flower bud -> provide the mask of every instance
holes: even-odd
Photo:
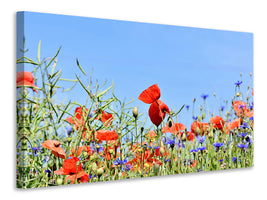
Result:
[[[88,153],[87,152],[83,152],[83,157],[85,157],[85,159],[88,155]]]
[[[172,120],[169,120],[168,123],[168,127],[171,128],[173,123],[172,124]]]
[[[61,178],[57,178],[56,183],[58,185],[62,185],[63,183],[63,179]]]
[[[96,172],[97,176],[101,176],[104,172],[103,168],[99,168],[99,170],[98,168]]]
[[[239,91],[238,93],[237,91],[236,96],[239,97],[240,95]]]
[[[68,136],[67,141],[69,144],[72,140],[72,138],[70,137],[69,138]]]
[[[202,116],[198,115],[198,121],[201,121],[201,117]]]
[[[162,147],[160,147],[160,152],[162,156],[165,152],[164,148]]]
[[[92,163],[91,168],[92,172],[95,173],[97,172],[97,164],[96,163]]]
[[[134,117],[137,118],[138,116],[138,111],[137,107],[134,107],[132,112]]]

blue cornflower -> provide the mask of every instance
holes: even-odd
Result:
[[[254,119],[253,115],[251,118],[249,118],[252,122]]]
[[[233,157],[232,160],[234,163],[237,163],[237,158],[235,157]]]
[[[206,136],[202,136],[198,135],[197,138],[197,140],[200,141],[198,142],[202,144],[206,139]]]
[[[239,126],[240,128],[245,129],[245,128],[249,129],[249,127],[247,123],[245,121],[243,124]]]
[[[242,81],[239,81],[235,82],[235,85],[239,87],[242,83]]]
[[[199,118],[196,116],[191,117],[194,119],[192,120],[197,120]]]
[[[244,138],[247,134],[248,133],[240,133],[239,132],[238,137],[240,137]]]
[[[120,158],[118,158],[112,163],[115,165],[123,165],[127,163],[128,161],[126,157],[124,160],[120,160]]]
[[[186,105],[186,109],[189,110],[189,105]]]
[[[67,135],[70,136],[73,131],[73,128],[71,126],[67,126],[69,127],[66,127]]]
[[[175,139],[172,140],[168,138],[167,137],[167,141],[165,143],[167,146],[169,144],[171,146],[175,144]]]
[[[207,94],[202,94],[201,97],[202,98],[205,100],[209,95]]]
[[[48,168],[47,170],[46,168],[45,173],[51,173],[51,172]]]
[[[207,147],[200,147],[196,150],[199,151],[203,152],[206,148]]]
[[[249,148],[248,147],[249,145],[248,144],[244,144],[240,143],[236,145],[238,146],[237,147],[241,149]]]
[[[128,171],[132,170],[130,169],[134,167],[130,164],[127,165],[124,165],[126,166],[122,168],[122,170],[123,172]]]
[[[166,163],[170,161],[170,159],[164,159],[165,164]]]
[[[221,106],[220,109],[222,112],[225,108],[225,106]]]
[[[40,152],[41,148],[41,144],[39,144],[39,147],[34,147],[32,148],[32,152],[27,153],[30,155],[32,154],[35,158],[35,156],[39,156],[39,152],[43,153],[42,152],[41,150]]]
[[[224,144],[225,143],[221,143],[217,142],[213,144],[213,146],[219,148],[223,146]]]
[[[223,162],[224,159],[221,159],[218,161]]]
[[[197,149],[193,149],[189,151],[192,153],[197,153],[199,151]]]

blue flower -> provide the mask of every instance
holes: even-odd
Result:
[[[48,168],[47,170],[46,168],[45,173],[51,173],[51,172]]]
[[[202,152],[203,151],[207,148],[205,147],[199,147],[197,150]]]
[[[221,143],[217,142],[213,144],[213,146],[219,148],[223,146],[224,144],[225,143]]]
[[[248,133],[240,133],[239,132],[238,137],[240,137],[244,138],[247,134]]]
[[[132,168],[134,167],[130,164],[126,165],[124,165],[126,166],[122,168],[122,170],[123,172],[128,171],[130,171],[131,167]]]
[[[170,161],[170,159],[164,159],[165,164],[166,163]]]
[[[197,153],[199,151],[197,149],[193,149],[189,151],[192,153]]]
[[[127,158],[123,160],[120,160],[120,158],[118,158],[112,163],[115,165],[123,165],[127,163],[128,162]]]
[[[248,147],[249,145],[248,144],[244,144],[240,143],[236,145],[238,146],[237,147],[241,149],[249,148]]]
[[[202,94],[201,97],[202,98],[205,100],[209,95],[207,94]]]
[[[66,127],[67,135],[70,136],[73,131],[73,128],[71,126],[67,126],[69,127]]]
[[[191,117],[194,119],[192,120],[197,120],[199,118],[196,116]]]
[[[175,139],[172,140],[168,138],[167,137],[167,141],[165,143],[167,146],[169,144],[171,146],[175,144]]]
[[[235,85],[239,87],[242,83],[242,81],[239,81],[235,82]]]
[[[219,161],[221,162],[225,159],[221,159]]]
[[[202,136],[198,135],[197,138],[197,140],[200,141],[198,142],[202,144],[206,139],[206,136]]]
[[[225,108],[225,106],[221,106],[220,109],[222,112]]]
[[[186,109],[189,110],[189,105],[186,105]]]
[[[245,128],[249,129],[249,127],[247,123],[245,121],[243,124],[239,126],[240,128],[245,129]]]

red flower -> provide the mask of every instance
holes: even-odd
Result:
[[[52,151],[52,152],[55,156],[60,158],[65,159],[66,155],[65,151],[60,146],[61,144],[62,143],[56,140],[46,140],[41,146],[48,149]]]
[[[232,123],[230,122],[227,123],[227,127],[231,130],[235,129],[233,128],[238,128],[241,124],[241,119],[239,118],[235,119],[234,119]]]
[[[99,140],[106,140],[104,141],[116,140],[118,139],[118,135],[115,131],[114,129],[113,131],[107,130],[100,130],[96,132],[96,138]]]
[[[58,175],[69,175],[66,179],[65,181],[68,182],[69,179],[73,185],[76,179],[80,182],[88,182],[89,180],[89,176],[86,172],[82,171],[82,167],[81,162],[77,167],[77,162],[81,161],[76,157],[72,157],[63,161],[63,167],[56,171],[54,173]]]
[[[223,129],[225,122],[222,117],[218,116],[210,118],[210,123],[212,123],[214,128],[216,129],[223,130]]]
[[[233,107],[235,111],[237,116],[240,117],[246,116],[250,118],[251,117],[253,116],[253,112],[250,112],[248,108],[247,109],[247,104],[244,102],[238,100],[238,101],[233,102]]]
[[[191,132],[197,135],[196,136],[198,136],[198,134],[199,134],[203,135],[206,130],[207,132],[208,127],[209,129],[209,124],[207,123],[196,121],[194,121],[191,125]],[[199,132],[197,131],[198,129],[199,131]]]
[[[17,78],[16,83],[17,81],[17,86],[24,86],[31,87],[37,94],[37,90],[36,89],[34,89],[38,87],[34,84],[34,79],[32,73],[30,72],[24,71],[20,71],[22,72],[17,72]]]
[[[173,133],[175,135],[179,133],[181,134],[184,130],[185,132],[186,126],[184,124],[180,123],[174,123],[171,128],[170,126],[169,128],[168,124],[164,127],[162,129],[162,133],[166,133],[170,132],[168,133]]]
[[[112,114],[108,113],[104,111],[102,111],[101,115],[95,118],[98,119],[103,122],[106,127],[107,127],[111,125],[111,120],[112,122],[113,118]]]
[[[160,92],[160,90],[157,84],[151,86],[142,92],[138,98],[140,100],[144,102],[144,103],[151,104],[149,110],[149,116],[153,124],[154,124],[157,126],[159,126],[164,119],[167,112],[169,114],[170,112],[168,106],[165,104],[160,100],[159,99],[161,95]]]
[[[71,124],[73,124],[78,131],[79,127],[86,125],[85,124],[86,116],[87,116],[89,111],[88,110],[87,108],[77,107],[75,110],[75,116],[73,117],[69,117],[65,120]],[[83,129],[86,130],[86,128]]]
[[[151,139],[156,137],[158,135],[152,130],[151,129],[145,137],[150,138],[151,138]]]
[[[192,141],[194,141],[194,133],[190,132],[187,132],[187,140]]]

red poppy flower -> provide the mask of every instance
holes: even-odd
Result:
[[[65,181],[68,182],[69,179],[73,185],[76,179],[80,182],[88,182],[89,180],[89,176],[86,172],[82,171],[82,166],[80,162],[79,166],[77,166],[77,162],[81,161],[76,157],[72,157],[68,159],[65,159],[63,163],[63,167],[56,171],[54,173],[58,175],[69,175],[66,179]]]
[[[31,87],[37,94],[37,90],[36,89],[34,89],[38,87],[34,84],[34,79],[32,73],[30,72],[24,71],[20,71],[22,72],[17,72],[17,78],[16,83],[17,81],[17,86],[24,86]]]
[[[88,110],[87,108],[77,107],[75,110],[75,116],[73,117],[69,117],[65,120],[71,124],[73,124],[78,131],[79,127],[83,126],[85,125],[85,121],[86,117],[87,116],[89,111]],[[86,128],[83,129],[86,130]]]
[[[42,147],[46,148],[52,151],[52,152],[55,156],[60,158],[65,159],[66,155],[65,151],[60,146],[61,144],[62,143],[56,140],[46,140],[43,144],[42,142]]]
[[[194,141],[194,137],[195,139],[194,133],[190,132],[187,132],[187,140],[192,141]]]
[[[151,86],[142,92],[138,98],[140,100],[144,102],[145,103],[150,104],[159,99],[161,95],[160,92],[160,90],[157,84],[155,84]]]
[[[195,134],[197,137],[198,135],[199,134],[203,135],[206,130],[207,132],[208,127],[209,129],[209,124],[207,123],[196,121],[194,121],[191,125],[191,132]],[[199,133],[198,132],[197,130],[199,130]]]
[[[229,122],[227,123],[227,127],[231,130],[235,129],[233,128],[238,128],[241,124],[241,119],[240,118],[236,118],[238,119],[235,119],[231,122]]]
[[[222,117],[218,116],[210,118],[210,123],[212,123],[214,128],[216,129],[223,130],[223,129],[225,122]]]
[[[244,102],[240,101],[236,101],[234,102],[233,103],[233,107],[235,111],[237,116],[239,117],[248,116],[246,117],[251,117],[253,116],[253,112],[250,112],[248,108],[247,109],[247,104]]]
[[[113,131],[107,130],[100,130],[96,132],[96,138],[99,140],[109,141],[112,140],[116,140],[118,139],[118,135],[115,131],[114,129]]]
[[[170,126],[169,128],[168,124],[164,127],[162,129],[162,133],[166,133],[170,132],[168,133],[174,133],[172,134],[177,135],[179,133],[181,134],[186,128],[186,126],[184,124],[180,123],[174,123],[171,128]]]
[[[138,98],[140,100],[144,102],[144,103],[151,104],[149,110],[149,116],[153,124],[154,124],[157,126],[159,126],[164,119],[167,112],[169,114],[170,112],[168,106],[165,104],[160,100],[159,99],[161,95],[160,92],[160,90],[157,84],[151,86],[142,92]]]
[[[101,115],[95,118],[98,119],[103,122],[106,127],[107,127],[111,125],[111,120],[112,122],[113,118],[112,114],[108,113],[104,111],[102,111]]]

